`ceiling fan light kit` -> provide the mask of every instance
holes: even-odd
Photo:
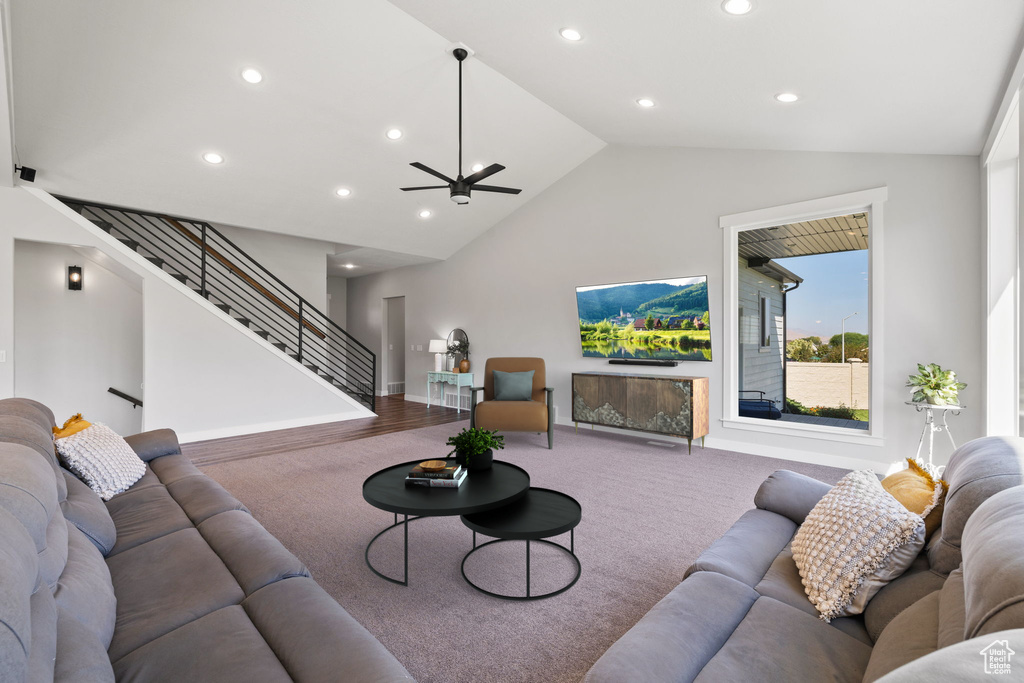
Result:
[[[444,181],[447,185],[409,187],[399,188],[403,191],[414,191],[434,189],[448,189],[450,193],[450,199],[457,204],[465,205],[470,202],[472,190],[511,194],[519,194],[522,190],[511,188],[476,184],[482,180],[506,168],[502,165],[495,163],[464,178],[462,172],[462,63],[469,55],[468,50],[463,47],[457,47],[450,52],[459,63],[459,108],[458,135],[459,139],[458,166],[458,174],[455,180],[419,162],[412,162],[411,165]]]

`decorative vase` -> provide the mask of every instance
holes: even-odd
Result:
[[[492,468],[493,456],[492,448],[485,451],[485,452],[467,457],[463,454],[457,452],[457,462],[462,465],[470,472],[486,470]]]
[[[459,364],[459,369],[461,373],[468,373],[470,369],[470,363],[467,358],[463,358]]]

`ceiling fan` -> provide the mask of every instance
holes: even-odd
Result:
[[[419,162],[409,164],[444,181],[447,185],[424,186],[399,188],[403,191],[412,191],[449,188],[451,200],[460,205],[469,204],[472,190],[512,194],[519,194],[522,190],[510,188],[476,184],[480,181],[506,168],[502,165],[495,163],[467,177],[462,176],[462,63],[468,55],[467,49],[457,48],[451,52],[459,63],[459,173],[455,180]]]

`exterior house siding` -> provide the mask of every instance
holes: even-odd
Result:
[[[740,390],[756,390],[765,392],[765,398],[781,401],[783,397],[783,324],[781,283],[747,267],[746,259],[741,257],[739,261],[738,280],[740,319],[739,323],[740,337]],[[770,304],[769,326],[770,340],[767,347],[760,346],[759,309],[761,296],[766,296]]]

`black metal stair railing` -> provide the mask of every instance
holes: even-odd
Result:
[[[190,288],[303,366],[373,410],[375,406],[376,355],[211,225],[205,222],[58,197],[63,203]]]

